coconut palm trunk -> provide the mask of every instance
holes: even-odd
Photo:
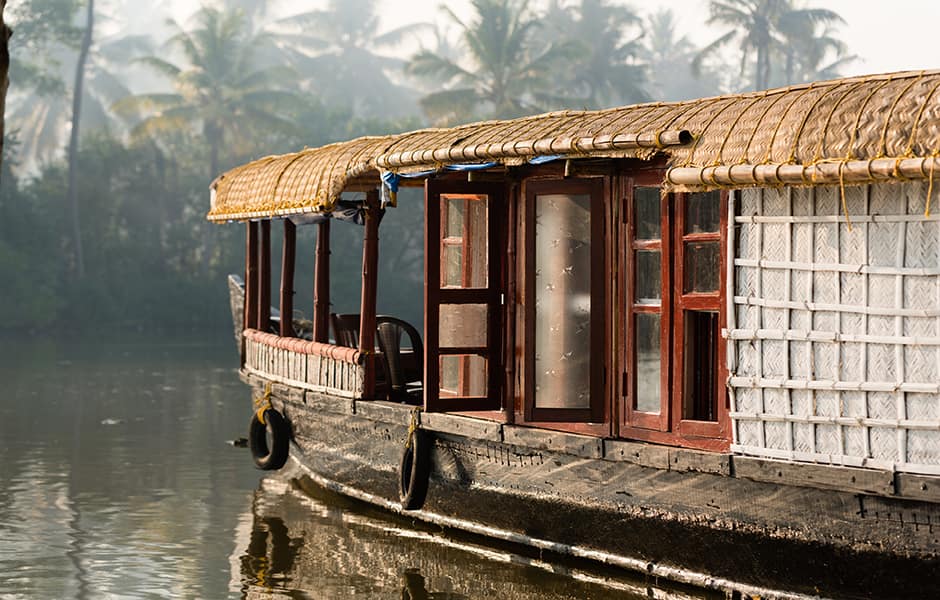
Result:
[[[70,208],[73,238],[75,250],[76,270],[79,279],[84,278],[85,270],[76,187],[77,161],[83,86],[85,68],[92,41],[94,20],[94,0],[88,0],[86,26],[81,45],[77,63],[73,93],[73,101],[70,139],[68,151],[68,171],[67,200]]]
[[[6,0],[0,0],[0,164],[2,164],[2,156],[4,132],[5,99],[9,83],[8,74],[10,60],[8,43],[12,32],[9,27],[5,24],[3,13],[5,8]]]

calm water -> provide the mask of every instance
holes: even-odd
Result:
[[[226,335],[215,343],[119,343],[84,346],[50,341],[0,341],[0,592],[0,598],[361,598],[444,599],[501,597],[515,599],[701,597],[694,593],[647,588],[646,583],[578,567],[553,565],[467,540],[448,539],[438,532],[417,530],[380,513],[302,488],[288,471],[264,479],[253,467],[248,451],[227,443],[245,434],[249,413],[248,393],[233,369],[238,360]]]

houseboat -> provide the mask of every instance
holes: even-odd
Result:
[[[650,103],[598,111],[570,111],[348,141],[255,161],[222,174],[211,186],[210,221],[246,224],[245,284],[231,283],[242,378],[253,389],[250,441],[257,466],[273,470],[293,460],[309,483],[445,528],[602,563],[739,595],[767,597],[905,597],[940,590],[940,218],[930,213],[935,184],[940,189],[940,76],[940,71],[865,76],[678,103]],[[423,324],[376,312],[381,214],[395,209],[402,185],[424,189],[424,259]],[[361,306],[357,314],[331,313],[329,239],[362,226]],[[311,327],[303,332],[292,317],[297,226],[316,227],[316,262]],[[271,226],[283,227],[280,292],[272,311]]]

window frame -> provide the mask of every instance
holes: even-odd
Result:
[[[727,388],[726,341],[723,334],[727,326],[728,213],[729,191],[720,193],[718,232],[685,234],[685,209],[690,193],[667,193],[661,196],[661,241],[657,243],[634,239],[636,226],[634,191],[637,187],[662,187],[663,172],[641,172],[626,175],[622,184],[624,192],[621,208],[620,279],[621,334],[620,341],[624,348],[620,371],[621,375],[619,433],[624,438],[709,450],[728,451],[731,439],[729,398]],[[637,377],[635,340],[637,314],[658,312],[635,302],[634,295],[636,276],[635,251],[653,247],[661,249],[662,262],[660,344],[661,361],[660,410],[658,414],[635,410]],[[700,421],[684,418],[683,405],[685,391],[685,312],[698,310],[718,312],[716,394],[716,421]],[[696,241],[717,241],[719,245],[718,291],[705,293],[684,293],[686,244]]]

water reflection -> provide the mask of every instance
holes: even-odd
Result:
[[[259,480],[244,451],[227,446],[224,441],[244,432],[246,394],[233,369],[234,352],[228,347],[160,342],[90,344],[0,340],[0,377],[5,387],[0,409],[0,598],[220,598],[228,586],[227,556],[232,552],[235,520]]]
[[[324,497],[286,473],[261,480],[246,450],[225,443],[246,433],[250,395],[235,373],[237,358],[226,337],[224,346],[143,341],[76,345],[52,341],[0,341],[0,379],[5,385],[0,400],[0,599],[194,598],[204,599],[360,598],[419,599],[507,598],[512,600],[671,597],[690,596],[582,569],[551,564],[472,541],[457,541],[334,497]]]
[[[704,598],[709,596],[675,588],[669,589],[627,574],[595,571],[584,565],[572,566],[550,563],[506,549],[498,549],[475,540],[460,539],[391,516],[328,494],[305,482],[300,471],[293,467],[263,480],[255,496],[251,516],[251,529],[231,562],[238,565],[238,573],[233,572],[233,589],[237,580],[246,599],[312,598],[335,599],[352,597],[421,600],[445,600],[499,598],[514,600],[542,599],[641,598]]]

